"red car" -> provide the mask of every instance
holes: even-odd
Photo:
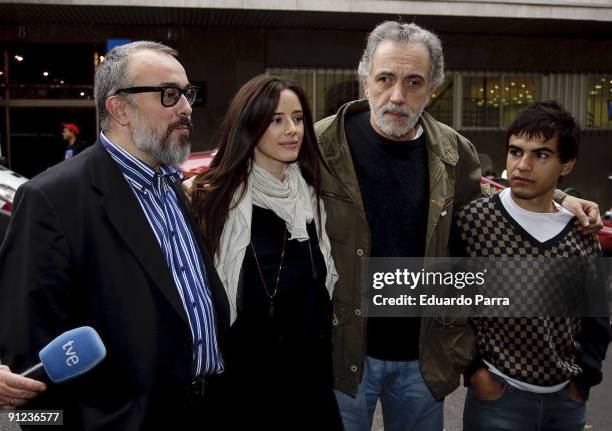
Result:
[[[497,191],[499,191],[503,190],[506,186],[486,177],[482,177],[480,182],[482,183],[480,184],[487,184],[491,187]]]
[[[207,171],[210,164],[217,151],[215,150],[209,150],[207,151],[193,152],[189,157],[180,167],[185,179]]]
[[[612,257],[612,210],[609,210],[604,214],[603,219],[604,226],[598,233],[598,237],[600,244],[605,256],[609,256]]]

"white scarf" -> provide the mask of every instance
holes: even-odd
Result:
[[[230,307],[230,323],[233,324],[237,316],[237,293],[239,278],[246,250],[251,240],[252,205],[272,210],[278,217],[285,221],[291,240],[305,241],[309,239],[306,225],[314,219],[317,230],[319,226],[316,211],[316,196],[313,189],[306,183],[296,162],[287,166],[283,182],[253,162],[251,172],[247,181],[246,193],[238,203],[242,189],[237,190],[232,200],[229,213],[222,232],[218,251],[215,255],[215,266],[228,296]],[[319,245],[327,270],[325,284],[331,298],[338,276],[331,253],[331,245],[325,229],[326,215],[323,202],[319,200],[321,213],[321,231],[318,231]]]

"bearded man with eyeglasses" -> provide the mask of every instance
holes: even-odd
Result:
[[[101,430],[181,429],[195,422],[205,425],[206,412],[212,409],[203,394],[215,385],[215,377],[223,371],[220,341],[229,327],[229,311],[226,297],[211,260],[189,218],[181,186],[181,174],[177,167],[190,153],[191,115],[198,88],[191,86],[173,48],[151,42],[136,42],[113,49],[96,71],[95,94],[101,131],[98,143],[77,156],[46,171],[25,184],[17,193],[12,221],[0,252],[0,361],[18,372],[37,362],[39,350],[64,331],[81,326],[91,326],[101,335],[108,355],[95,369],[66,384],[42,386],[0,368],[0,408],[20,407],[26,403],[28,409],[63,409],[64,429]]]

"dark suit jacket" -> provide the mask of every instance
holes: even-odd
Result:
[[[192,341],[188,321],[162,252],[137,200],[118,167],[104,148],[98,143],[78,156],[49,169],[22,186],[17,193],[13,217],[0,253],[0,359],[15,371],[21,371],[38,362],[37,352],[59,334],[75,327],[90,325],[98,331],[107,349],[107,357],[91,372],[63,385],[51,385],[47,392],[29,404],[27,408],[64,409],[64,422],[69,429],[135,430],[157,428],[165,423],[173,423],[172,430],[187,420],[188,390],[191,381]],[[227,298],[209,255],[200,242],[216,313],[218,338],[221,344],[229,326],[229,310]],[[206,430],[204,414],[198,428]],[[184,196],[178,185],[177,192],[184,205]]]

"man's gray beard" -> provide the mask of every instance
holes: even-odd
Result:
[[[163,134],[159,133],[155,128],[150,126],[144,118],[137,114],[137,120],[132,131],[132,139],[136,147],[151,157],[162,165],[173,166],[179,166],[186,160],[190,153],[191,147],[190,138],[190,134],[180,136],[179,141],[175,146],[171,144],[170,139],[173,129],[168,130]]]
[[[388,137],[396,139],[400,139],[406,136],[416,125],[423,111],[423,107],[417,114],[414,114],[408,110],[400,106],[390,103],[384,105],[378,109],[375,109],[372,105],[371,101],[369,99],[370,108],[374,115],[374,120],[378,128]],[[388,119],[383,115],[388,111],[405,115],[402,120],[392,120]]]

